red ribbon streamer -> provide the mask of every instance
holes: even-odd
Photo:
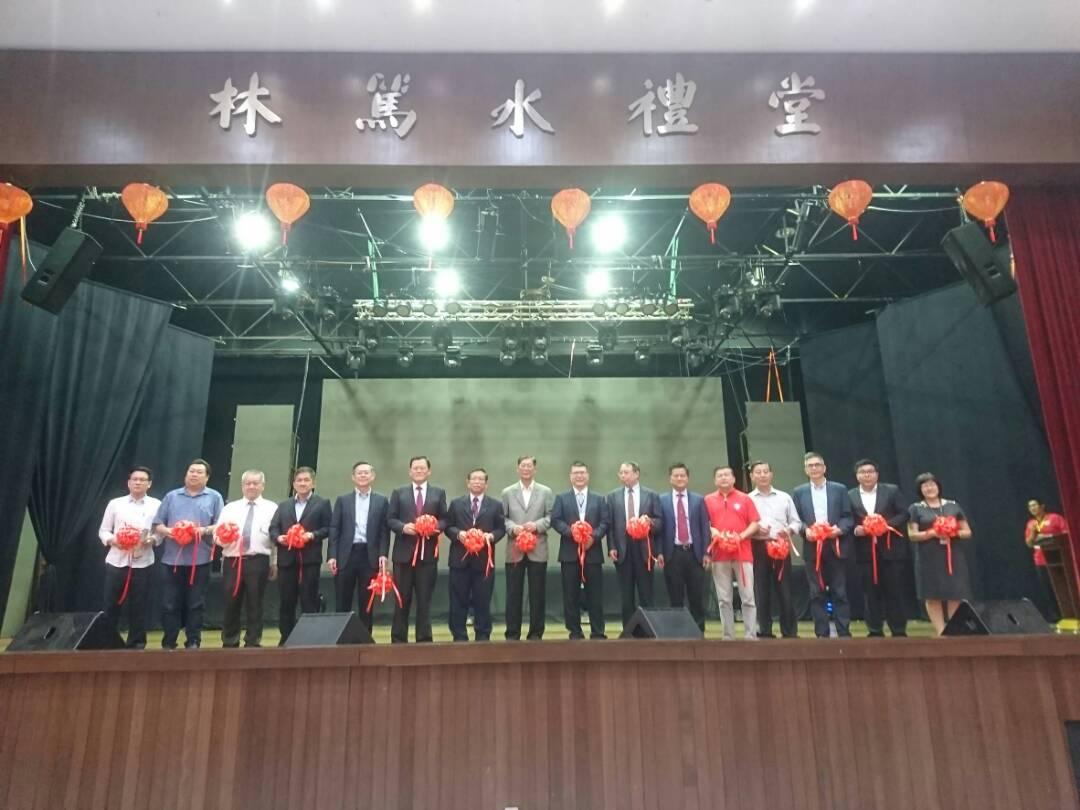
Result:
[[[285,537],[285,545],[288,550],[300,552],[308,545],[307,532],[300,523],[295,523],[287,531]],[[303,563],[302,559],[297,559],[298,575],[298,582],[303,582]]]
[[[577,554],[579,563],[581,583],[586,582],[585,567],[586,546],[593,536],[593,528],[587,521],[579,520],[571,525],[571,535],[573,540],[577,546]]]
[[[430,537],[439,535],[438,522],[434,515],[422,514],[415,519],[414,523],[417,539],[414,544],[414,550],[411,565],[416,568],[418,561],[423,561],[426,542]],[[438,560],[438,541],[436,538],[435,551],[435,559]]]
[[[818,522],[808,527],[806,531],[806,536],[808,540],[816,544],[815,569],[817,572],[820,586],[823,590],[825,586],[823,576],[821,563],[824,544],[832,534],[834,527],[830,524],[826,522]],[[840,554],[839,539],[837,536],[835,550],[838,558]]]
[[[626,533],[632,540],[639,541],[645,541],[647,548],[647,571],[652,571],[654,559],[652,551],[651,540],[651,530],[652,524],[651,519],[647,516],[639,516],[628,519],[626,523]]]
[[[487,541],[484,532],[480,529],[474,527],[462,532],[460,536],[460,541],[466,550],[465,557],[470,556],[479,555],[486,547],[487,553],[487,559],[484,576],[487,577],[494,568],[492,546]]]
[[[125,602],[128,594],[132,575],[134,551],[141,541],[141,533],[139,529],[129,526],[124,526],[116,531],[115,536],[116,546],[122,550],[128,552],[128,569],[122,592],[116,604],[121,605]]]
[[[933,525],[933,531],[941,538],[945,540],[946,548],[948,575],[953,576],[953,570],[952,540],[958,535],[959,527],[958,522],[956,517],[943,515],[935,518]]]
[[[175,542],[182,547],[192,545],[191,570],[189,578],[189,587],[194,585],[197,556],[197,547],[196,543],[199,533],[199,527],[192,521],[183,520],[177,522],[170,531]],[[178,562],[173,567],[174,573],[177,569]]]
[[[791,545],[789,540],[783,537],[769,539],[766,543],[766,550],[768,555],[771,559],[780,563],[777,574],[777,581],[782,581],[784,570],[784,562],[790,555],[791,549]]]
[[[384,601],[386,595],[392,591],[395,594],[399,607],[403,607],[403,601],[400,593],[390,573],[383,568],[375,577],[373,577],[367,588],[370,593],[369,599],[366,608],[366,612],[371,613],[376,595],[380,597],[380,602]]]

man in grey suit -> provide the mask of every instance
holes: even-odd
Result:
[[[548,550],[547,536],[554,499],[553,491],[548,487],[535,481],[536,459],[532,456],[522,456],[517,460],[518,482],[504,489],[501,494],[509,543],[506,560],[507,590],[505,639],[520,640],[524,589],[526,576],[528,580],[530,610],[527,640],[541,640],[545,629],[545,597]],[[518,549],[514,539],[523,531],[534,532],[537,538],[536,548],[525,555]]]

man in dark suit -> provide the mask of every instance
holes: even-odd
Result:
[[[565,623],[570,639],[584,639],[581,623],[581,594],[583,574],[586,603],[590,619],[590,638],[606,639],[603,609],[602,575],[603,555],[600,542],[606,535],[610,522],[607,499],[588,490],[589,470],[583,462],[575,461],[570,468],[571,489],[557,496],[552,509],[551,526],[560,536],[559,558],[561,569]],[[592,539],[586,546],[584,573],[579,564],[577,544],[573,540],[571,526],[580,519],[588,522],[592,528]]]
[[[810,592],[810,604],[816,636],[829,638],[830,632],[826,601],[831,599],[837,636],[850,638],[850,608],[846,586],[846,561],[851,558],[853,518],[850,499],[846,488],[841,484],[826,480],[826,466],[822,455],[810,451],[804,457],[804,468],[810,482],[794,489],[792,495],[805,534],[814,523],[826,522],[834,528],[830,538],[823,542],[820,572],[817,567],[817,543],[807,540],[803,547]],[[835,553],[838,539],[840,554]]]
[[[428,484],[431,471],[430,461],[425,455],[411,458],[409,474],[412,483],[394,490],[390,498],[388,517],[389,528],[396,534],[392,554],[394,578],[403,602],[395,607],[391,636],[392,643],[406,643],[408,639],[408,624],[414,594],[416,599],[415,642],[432,642],[430,606],[437,575],[437,553],[441,533],[446,530],[447,504],[445,490]],[[438,528],[437,533],[425,539],[418,538],[415,527],[415,520],[421,513],[436,517]]]
[[[640,485],[640,469],[638,464],[632,461],[621,463],[618,474],[622,485],[608,494],[608,510],[611,522],[607,538],[608,552],[615,565],[620,591],[622,621],[624,630],[638,605],[648,607],[654,606],[652,566],[664,566],[664,559],[658,547],[663,533],[663,518],[657,493]],[[653,560],[649,560],[649,542],[631,539],[626,532],[627,519],[646,516],[651,520],[650,538]]]
[[[373,626],[374,606],[371,613],[366,610],[368,585],[377,572],[386,566],[389,552],[388,499],[372,489],[376,476],[374,468],[369,462],[359,461],[353,466],[352,477],[355,487],[353,491],[338,497],[334,505],[328,545],[328,566],[335,579],[336,612],[351,612],[354,593],[358,593],[360,617],[370,632]]]
[[[469,607],[473,610],[475,640],[489,641],[492,625],[490,606],[494,580],[494,545],[505,536],[505,519],[501,501],[487,496],[488,473],[482,468],[475,468],[468,473],[467,484],[468,493],[453,500],[449,505],[446,532],[451,542],[449,550],[450,586],[449,625],[454,641],[468,641],[466,622]],[[463,543],[464,533],[474,527],[484,533],[485,547],[479,554],[468,554]]]
[[[905,530],[908,517],[908,505],[897,485],[879,482],[879,473],[876,463],[868,458],[856,462],[855,473],[859,485],[849,491],[855,527],[854,531],[855,557],[865,601],[865,616],[869,637],[883,637],[886,619],[893,637],[906,637],[909,545]],[[868,514],[880,514],[895,532],[875,539],[867,535],[861,524]],[[875,542],[878,574],[878,583],[874,583],[873,556]]]
[[[281,637],[278,645],[284,644],[296,623],[296,611],[298,596],[302,613],[317,613],[319,609],[319,576],[322,559],[322,543],[329,535],[332,513],[330,502],[314,493],[315,471],[309,467],[299,467],[294,474],[293,481],[294,496],[280,503],[271,523],[270,535],[279,544],[278,557],[280,601],[279,622]],[[298,523],[305,529],[306,544],[301,550],[286,549],[285,536],[291,527]]]
[[[710,523],[702,495],[688,491],[689,471],[684,463],[675,463],[669,469],[669,479],[672,489],[661,494],[659,498],[663,517],[663,527],[658,553],[664,562],[664,577],[671,606],[677,608],[687,605],[691,614],[703,633],[705,629],[705,597],[707,584],[703,560],[710,540]]]

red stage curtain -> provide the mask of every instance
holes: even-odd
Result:
[[[1016,275],[1049,442],[1065,514],[1072,530],[1070,534],[1076,575],[1080,582],[1080,189],[1021,188],[1014,190],[1007,212],[1009,232],[1016,265]]]

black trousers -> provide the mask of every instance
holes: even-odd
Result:
[[[264,554],[249,554],[243,558],[242,566],[238,564],[238,557],[222,557],[224,608],[222,639],[223,647],[239,647],[242,613],[246,614],[246,632],[244,636],[245,647],[260,647],[263,630],[263,600],[269,577],[270,557]],[[238,576],[240,580],[239,590],[236,588]]]
[[[414,596],[416,601],[415,642],[432,642],[432,632],[430,614],[430,608],[437,577],[437,561],[432,557],[420,563],[414,568],[410,563],[394,563],[393,575],[403,601],[399,607],[395,602],[395,607],[391,630],[391,643],[407,643],[409,618]]]
[[[300,566],[280,568],[278,577],[280,598],[279,611],[280,646],[284,644],[295,626],[297,619],[296,610],[298,602],[302,613],[319,613],[319,585],[320,563],[307,563]]]
[[[524,592],[526,577],[528,580],[529,604],[529,628],[527,638],[538,640],[542,639],[545,627],[546,615],[546,561],[534,561],[524,557],[519,563],[506,565],[506,621],[505,638],[509,640],[520,640]]]
[[[828,592],[822,589],[819,582],[818,573],[815,569],[815,559],[812,555],[812,546],[808,545],[806,570],[810,593],[810,606],[815,629],[815,635],[819,637],[830,637],[829,614],[826,609],[826,601],[832,601],[833,615],[838,637],[850,637],[850,607],[846,586],[846,574],[847,560],[839,559],[832,555],[823,556],[821,573]]]
[[[373,627],[373,617],[379,603],[379,597],[375,599],[370,613],[365,609],[370,595],[367,588],[377,571],[369,563],[367,543],[358,543],[353,545],[345,565],[339,569],[334,582],[336,608],[337,612],[352,612],[354,595],[358,597],[359,607],[358,616],[370,632]],[[396,600],[391,592],[386,598]]]
[[[665,560],[664,577],[671,607],[678,608],[686,606],[701,630],[705,631],[705,611],[706,573],[702,565],[696,558],[691,547],[676,545],[670,557]]]
[[[637,607],[650,607],[654,606],[653,593],[653,573],[648,569],[644,554],[632,546],[628,544],[626,559],[615,566],[620,589],[621,613],[622,622],[624,629]]]
[[[1050,576],[1046,566],[1036,566],[1037,577],[1042,591],[1042,598],[1046,607],[1043,611],[1045,617],[1048,622],[1053,623],[1060,621],[1061,617],[1060,609],[1055,597]]]
[[[185,647],[197,647],[201,645],[201,638],[206,590],[209,580],[210,564],[195,565],[194,584],[189,584],[192,566],[175,566],[163,563],[158,566],[162,571],[162,619],[163,627],[162,648],[171,649],[176,648],[181,624],[185,630]]]
[[[906,560],[882,560],[879,555],[878,564],[878,585],[873,583],[873,569],[871,561],[857,562],[865,603],[865,619],[870,636],[880,636],[884,634],[884,623],[887,621],[892,636],[906,636],[905,580]]]
[[[121,616],[127,614],[128,626],[127,648],[142,649],[146,644],[146,616],[147,598],[153,566],[137,568],[119,567],[106,564],[105,569],[104,598],[104,611],[107,620],[118,629]],[[124,589],[129,570],[131,574],[128,592],[122,605],[117,604]]]
[[[490,640],[492,625],[490,606],[494,581],[494,572],[485,577],[486,556],[480,564],[476,564],[471,560],[462,568],[451,568],[449,574],[450,583],[449,616],[449,626],[454,641],[467,641],[468,637],[466,624],[469,607],[473,610],[475,640]]]
[[[757,610],[758,632],[759,637],[773,637],[772,595],[775,590],[777,598],[779,620],[781,635],[785,638],[796,638],[798,634],[797,619],[791,593],[792,564],[790,556],[782,562],[771,559],[768,555],[764,541],[751,541],[754,561],[754,588]]]
[[[561,563],[564,617],[565,625],[571,639],[584,638],[581,622],[582,599],[581,594],[583,589],[590,621],[590,638],[606,638],[603,608],[602,567],[601,563],[586,563],[585,568],[586,581],[583,586],[581,582],[581,571],[578,561]]]

